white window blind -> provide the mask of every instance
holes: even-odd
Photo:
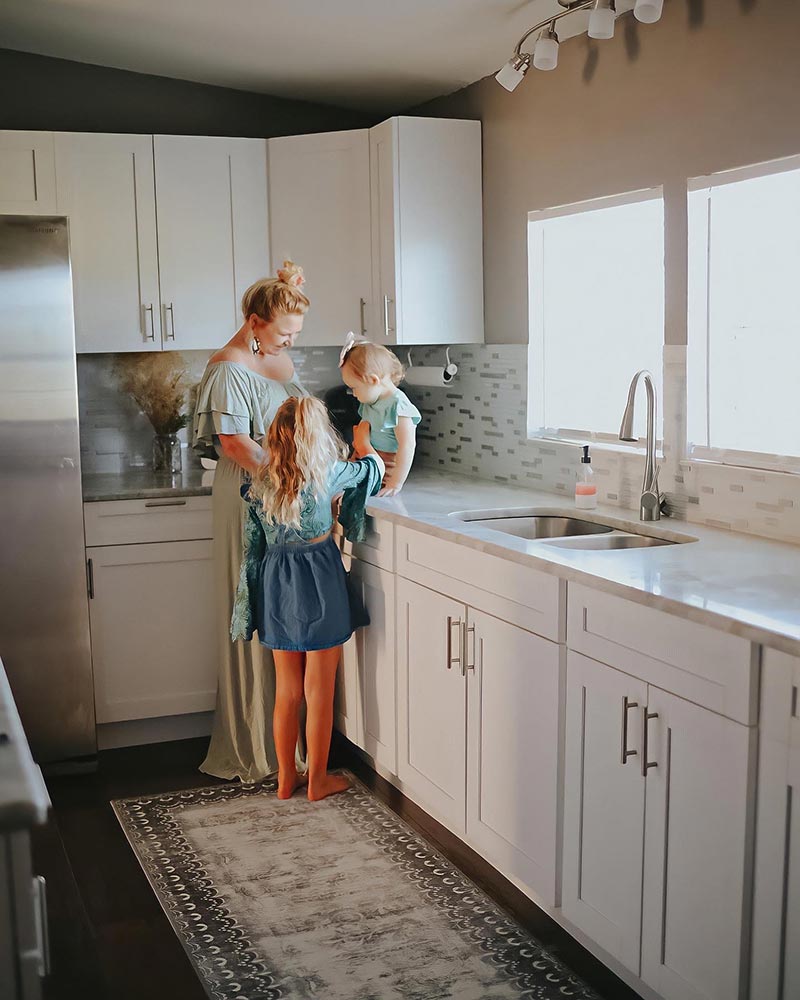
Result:
[[[800,396],[797,388],[800,369],[800,156],[785,160],[692,180],[689,185],[689,283],[687,388],[689,456],[739,466],[800,471]]]
[[[640,368],[650,369],[659,388],[662,382],[662,353],[664,337],[664,214],[660,188],[529,214],[529,358],[528,435],[616,442],[631,377]],[[645,406],[638,403],[634,432],[641,438],[645,433]],[[659,412],[658,437],[662,426]]]

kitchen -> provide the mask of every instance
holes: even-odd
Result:
[[[1,14],[0,210],[2,270],[2,601],[0,657],[5,665],[2,828],[18,868],[5,870],[0,983],[10,996],[228,995],[337,996],[540,996],[786,998],[800,995],[796,785],[800,667],[800,497],[794,396],[798,178],[796,6],[787,0],[573,4],[536,0],[522,4],[342,8],[334,14],[255,5],[235,18],[204,4],[192,22],[178,9],[41,4],[47,23],[13,2]],[[352,793],[289,814],[343,850],[320,870],[347,871],[351,909],[317,879],[295,900],[284,887],[315,855],[305,836],[282,842],[268,784],[215,779],[200,770],[214,721],[219,664],[212,509],[213,453],[191,449],[191,425],[161,435],[131,391],[135,375],[180,377],[185,417],[209,358],[236,330],[243,292],[290,257],[304,267],[311,306],[291,354],[297,379],[351,430],[354,410],[340,383],[339,354],[348,329],[391,347],[406,368],[404,388],[421,413],[413,472],[397,497],[372,499],[367,538],[340,546],[372,621],[345,646],[338,674],[332,764],[356,775]],[[21,216],[61,246],[45,270],[6,235]],[[458,906],[466,898],[502,931],[484,934]],[[403,859],[402,837],[420,859],[413,871]],[[187,899],[158,874],[168,863]],[[233,919],[249,958],[226,937]]]

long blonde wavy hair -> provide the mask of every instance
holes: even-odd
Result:
[[[279,408],[269,428],[266,445],[268,457],[254,478],[250,493],[262,501],[265,514],[272,523],[300,528],[301,496],[304,489],[310,488],[316,498],[320,498],[326,486],[334,463],[347,455],[346,447],[331,425],[326,407],[318,398],[308,397],[289,397]]]

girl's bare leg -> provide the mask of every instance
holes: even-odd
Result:
[[[295,754],[298,737],[298,715],[303,696],[303,675],[305,654],[301,652],[281,651],[273,651],[276,673],[276,696],[273,717],[273,730],[279,769],[277,796],[281,799],[289,799],[300,784],[304,783],[306,777],[297,774]]]
[[[309,767],[308,798],[315,801],[346,789],[350,786],[348,780],[340,775],[328,774],[327,769],[332,730],[334,693],[336,674],[341,654],[341,646],[306,653],[305,692],[307,709],[306,734]]]

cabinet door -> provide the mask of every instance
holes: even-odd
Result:
[[[352,580],[359,585],[370,616],[370,625],[357,633],[359,647],[359,687],[361,711],[363,747],[376,761],[395,774],[397,770],[396,730],[395,611],[395,576],[391,573],[360,561],[353,561]]]
[[[362,723],[359,700],[359,659],[360,653],[359,640],[360,632],[356,632],[344,645],[337,675],[334,705],[334,724],[336,729],[357,746],[363,749]],[[358,578],[353,576],[353,570],[359,564],[349,555],[343,554],[342,558],[346,570],[350,571],[354,585],[359,586]]]
[[[641,708],[646,702],[647,685],[626,674],[569,650],[567,666],[564,811],[563,887],[562,906],[566,917],[635,974],[639,973],[642,869],[645,783],[641,770]],[[623,765],[623,748],[628,751]]]
[[[159,299],[152,137],[147,135],[119,135],[58,133],[55,138],[58,173],[58,211],[69,217],[77,352],[136,352],[161,350],[161,322]]]
[[[231,140],[226,138],[154,136],[154,142],[163,340],[165,349],[212,349],[220,346],[240,324],[239,295],[249,281],[267,273],[265,188],[253,182],[253,172],[241,160],[247,141],[263,148],[263,140]],[[257,232],[263,233],[263,259],[255,248]],[[246,248],[247,269],[237,253],[237,241]],[[238,183],[241,178],[250,179],[244,191]]]
[[[463,833],[465,829],[466,714],[466,685],[463,673],[462,626],[466,613],[465,605],[402,578],[397,578],[398,760],[398,773],[406,793],[452,830]]]
[[[745,877],[751,831],[748,813],[748,797],[752,782],[755,730],[660,690],[650,687],[648,713],[658,713],[649,723],[646,758],[652,765],[647,772],[644,878],[642,912],[642,979],[666,1000],[730,1000],[745,995],[743,940],[744,914],[749,892]]]
[[[393,344],[399,342],[398,329],[398,297],[401,293],[396,271],[396,238],[398,209],[396,119],[391,119],[370,129],[370,186],[371,208],[373,308],[372,312],[373,338],[378,343]]]
[[[287,257],[302,265],[308,279],[314,306],[306,317],[302,337],[303,346],[341,345],[348,329],[366,335],[371,333],[366,317],[371,301],[371,247],[370,222],[369,132],[364,129],[349,131],[268,139],[269,174],[270,240],[273,272]]]
[[[763,651],[758,778],[758,792],[753,916],[751,997],[758,1000],[786,1000],[800,995],[800,950],[795,946],[800,937],[800,709],[797,704],[800,687],[800,659],[769,649]]]
[[[94,594],[90,604],[90,616],[97,722],[102,723],[206,711],[214,709],[217,675],[217,639],[211,540],[89,548]]]
[[[560,646],[490,616],[469,608],[466,641],[466,661],[468,681],[468,723],[467,836],[480,852],[505,874],[518,878],[552,905],[556,905],[557,872],[556,859],[559,790],[560,698]]]
[[[56,214],[56,190],[53,133],[46,132],[0,131],[0,214],[40,215]]]

